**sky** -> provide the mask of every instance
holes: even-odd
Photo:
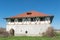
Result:
[[[0,0],[0,27],[6,28],[6,21],[7,20],[3,19],[11,16],[14,16],[18,14],[25,13],[23,12],[33,11],[42,12],[42,13],[54,15],[54,16],[51,26],[52,24],[52,28],[53,27],[56,29],[60,29],[60,0]]]

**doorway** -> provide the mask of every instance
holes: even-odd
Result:
[[[11,29],[10,32],[11,35],[14,36],[14,29]]]

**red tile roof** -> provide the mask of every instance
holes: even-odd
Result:
[[[51,15],[44,14],[39,12],[33,11],[29,12],[28,12],[21,14],[15,16],[9,17],[11,18],[15,18],[26,17],[40,17],[49,16]]]

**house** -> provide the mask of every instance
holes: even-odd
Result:
[[[18,14],[18,15],[6,18],[5,18],[7,22],[6,27],[6,31],[8,31],[9,33],[13,32],[11,33],[15,36],[42,36],[42,33],[46,32],[47,28],[50,27],[51,27],[52,20],[54,16],[46,14],[44,14],[39,12],[33,11],[29,11],[31,12],[21,13],[23,14]]]

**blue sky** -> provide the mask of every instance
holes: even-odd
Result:
[[[4,18],[16,15],[22,13],[34,10],[35,11],[42,12],[42,13],[54,15],[54,17],[53,21],[51,25],[56,29],[60,29],[60,0],[0,0],[0,27],[1,27],[5,28],[6,26],[6,21],[2,18]]]

